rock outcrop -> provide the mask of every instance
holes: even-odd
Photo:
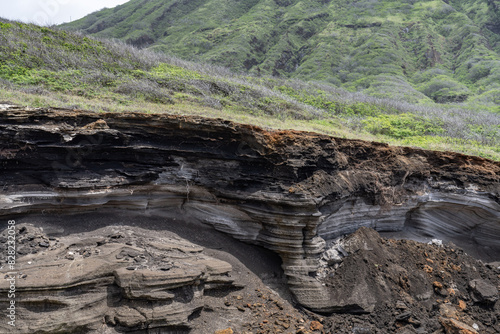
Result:
[[[18,304],[18,317],[15,329],[20,333],[74,333],[94,331],[103,334],[108,325],[112,325],[118,332],[160,328],[187,332],[191,327],[188,320],[199,312],[204,304],[203,296],[213,290],[226,290],[242,288],[230,275],[232,268],[230,264],[213,258],[203,253],[203,249],[175,235],[157,233],[153,235],[147,230],[108,227],[89,233],[59,238],[48,238],[40,228],[21,225],[18,240],[18,252],[25,255],[17,264],[16,274],[7,274],[8,279],[15,278]],[[12,330],[4,321],[0,326],[3,333]],[[0,287],[4,288],[7,280],[2,280]],[[7,297],[2,293],[2,300]]]
[[[148,216],[162,216],[181,225],[188,220],[204,223],[241,241],[262,246],[279,254],[290,289],[298,303],[314,311],[331,312],[339,305],[331,299],[331,290],[317,274],[330,242],[363,226],[423,240],[435,238],[450,241],[486,259],[500,255],[500,223],[500,163],[456,153],[429,151],[293,131],[271,131],[218,119],[164,115],[98,113],[51,109],[28,110],[12,108],[0,113],[1,168],[0,183],[4,188],[0,196],[0,213],[4,218],[35,215],[63,215],[106,210],[126,210]],[[174,298],[168,290],[171,271],[145,272],[114,268],[112,277],[109,273],[98,276],[95,280],[114,280],[123,293],[123,298],[134,299]],[[125,306],[110,318],[138,323],[143,313],[132,314]],[[211,284],[207,263],[197,263],[189,277],[207,276],[206,284]],[[101,251],[110,256],[115,253],[139,251],[133,248],[106,248]],[[148,288],[138,289],[129,282],[140,280]],[[216,278],[228,270],[215,267]],[[186,309],[180,318],[197,308],[193,305]]]

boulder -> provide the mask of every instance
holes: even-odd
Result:
[[[470,280],[469,284],[472,300],[478,303],[492,304],[498,300],[498,291],[497,287],[492,284],[488,281],[483,279],[475,279],[471,281]]]
[[[440,317],[440,321],[445,330],[445,334],[479,334],[474,328],[462,322],[452,318],[446,318]]]

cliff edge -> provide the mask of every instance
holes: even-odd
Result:
[[[0,196],[0,214],[5,222],[10,219],[42,226],[56,234],[67,234],[134,222],[138,228],[171,229],[190,242],[197,241],[196,231],[216,230],[246,243],[259,246],[278,254],[293,302],[321,315],[336,312],[370,313],[379,307],[380,298],[347,299],[338,295],[336,277],[330,275],[342,259],[364,247],[349,250],[342,238],[362,227],[372,228],[383,235],[426,242],[436,239],[451,243],[486,261],[500,260],[500,162],[449,152],[436,152],[294,131],[268,131],[254,126],[201,117],[130,113],[118,114],[56,109],[31,109],[11,107],[0,112],[0,155],[2,192]],[[148,249],[159,249],[149,245],[111,245],[106,242],[99,256],[103,264],[100,280],[88,284],[113,284],[122,290],[122,298],[145,300],[183,300],[163,280],[176,280],[170,269],[159,273],[137,273],[139,266],[129,270],[107,265],[107,257],[135,258],[145,253],[161,265]],[[191,296],[202,296],[204,289],[237,289],[242,288],[226,277],[232,265],[199,255],[185,261],[187,266],[198,273],[192,282],[198,289]],[[129,311],[127,304],[121,303],[117,315],[107,317],[109,325],[123,324]],[[178,314],[180,326],[201,306],[193,298],[183,314]],[[138,311],[132,327],[154,317]],[[131,283],[138,274],[148,287],[146,292]],[[61,277],[65,286],[74,287],[75,278]],[[44,287],[27,284],[26,290],[38,290]],[[46,311],[55,311],[59,302],[54,302]],[[429,300],[434,290],[430,287],[431,294],[420,297]]]

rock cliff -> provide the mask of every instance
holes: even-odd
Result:
[[[130,113],[120,114],[51,109],[28,109],[12,107],[0,112],[0,184],[3,188],[0,198],[0,213],[4,224],[9,219],[46,226],[47,231],[84,231],[132,222],[139,227],[146,227],[152,220],[157,228],[173,230],[189,241],[182,242],[150,240],[142,246],[92,241],[101,253],[92,255],[96,260],[73,275],[64,270],[50,278],[54,282],[35,280],[38,274],[36,254],[24,271],[35,281],[18,287],[33,300],[29,304],[50,311],[79,301],[64,301],[58,296],[43,297],[41,291],[57,286],[61,289],[91,289],[96,291],[94,304],[103,306],[106,289],[115,289],[120,301],[107,300],[107,323],[133,328],[146,319],[151,323],[178,323],[182,328],[199,307],[205,290],[239,288],[228,276],[231,265],[201,254],[202,250],[188,242],[204,238],[195,232],[205,230],[207,225],[238,240],[263,247],[279,255],[289,288],[296,302],[310,310],[323,313],[349,309],[353,303],[340,301],[328,277],[321,274],[332,253],[332,245],[336,239],[361,227],[370,227],[382,233],[424,241],[435,239],[451,241],[468,252],[487,260],[500,258],[500,162],[448,152],[435,152],[293,131],[269,131],[254,126],[198,117]],[[163,262],[153,255],[162,247],[178,250],[187,258],[179,268],[162,270]],[[141,259],[141,254],[156,266],[127,268],[107,259]],[[127,305],[130,300],[146,303],[162,300],[172,303],[149,314],[136,305]],[[72,249],[67,241],[60,249],[49,242],[55,267]],[[190,300],[182,302],[175,289],[182,286],[192,288]],[[184,305],[173,315],[162,308],[175,306],[175,302]]]

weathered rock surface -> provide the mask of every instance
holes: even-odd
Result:
[[[442,318],[440,319],[445,329],[445,333],[448,334],[478,334],[478,333],[475,329],[468,325],[457,320],[450,318]]]
[[[426,241],[435,238],[453,242],[470,252],[487,259],[497,260],[500,250],[500,192],[500,163],[450,152],[435,152],[291,131],[271,131],[221,120],[167,115],[113,114],[51,109],[26,110],[11,108],[0,113],[1,168],[0,181],[4,188],[0,196],[0,215],[6,218],[44,216],[53,217],[94,211],[104,213],[113,210],[127,210],[147,217],[160,216],[181,225],[188,221],[205,223],[242,241],[262,246],[280,255],[291,292],[299,303],[312,310],[326,313],[338,308],[339,301],[325,279],[318,276],[328,244],[338,237],[355,231],[362,226]],[[143,290],[127,283],[135,279],[115,267],[111,278],[124,292],[124,298],[166,298],[160,271],[139,276],[148,287]],[[132,316],[126,306],[111,319],[139,319],[143,312]],[[368,300],[354,307],[370,312],[376,303]],[[340,302],[343,308],[353,303],[347,299]]]
[[[7,274],[16,278],[16,298],[19,302],[16,330],[21,333],[60,333],[90,331],[99,331],[111,324],[116,330],[162,329],[190,329],[188,319],[198,312],[204,305],[203,295],[212,289],[226,290],[242,288],[230,275],[232,268],[230,264],[205,255],[202,248],[174,235],[156,234],[135,228],[134,230],[108,227],[87,234],[70,236],[51,241],[39,228],[28,226],[19,226],[25,231],[20,233],[18,240],[20,252],[25,253],[27,248],[31,254],[24,256],[17,262],[17,275]],[[43,249],[38,245],[29,242],[37,239],[46,239],[49,247]],[[1,291],[7,290],[8,280],[0,280]],[[9,330],[9,326],[3,321],[0,328],[6,334]],[[7,296],[2,293],[1,300],[5,300]]]
[[[498,299],[498,290],[496,286],[487,281],[483,279],[475,279],[470,281],[469,285],[471,290],[472,299],[476,302],[484,303],[488,304],[495,303]]]

